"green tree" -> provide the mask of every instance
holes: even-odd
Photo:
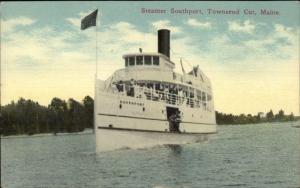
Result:
[[[31,100],[25,100],[24,98],[20,98],[17,103],[16,108],[17,114],[17,120],[18,120],[17,124],[21,127],[21,132],[27,134],[33,134],[36,132],[38,132],[38,123],[36,118],[37,114],[37,110],[38,103],[36,103]]]
[[[19,134],[18,129],[16,122],[16,117],[15,119],[16,114],[15,109],[16,111],[16,105],[13,100],[10,104],[6,105],[5,106],[1,108],[1,125],[0,123],[1,129],[1,134],[5,135],[18,134]]]
[[[68,116],[67,118],[68,113],[67,108],[67,104],[65,101],[55,97],[56,98],[53,98],[49,106],[48,107],[53,113],[53,117],[52,115],[53,121],[53,125],[52,129],[55,133],[64,131],[68,128],[66,128],[66,123]]]
[[[272,110],[270,110],[266,115],[266,117],[268,121],[272,121],[274,119],[274,115]]]
[[[288,116],[288,120],[293,121],[295,119],[294,116],[293,112],[290,112],[292,113]]]
[[[68,101],[68,114],[69,120],[67,125],[68,125],[67,131],[70,132],[79,131],[83,131],[85,126],[84,117],[84,110],[83,105],[78,102],[75,100],[71,98]]]
[[[237,119],[238,124],[245,124],[247,117],[246,118],[245,114],[240,114]]]
[[[285,117],[284,112],[281,108],[281,110],[279,110],[278,114],[275,115],[275,119],[279,121],[281,121],[285,120]]]
[[[94,110],[94,101],[90,96],[86,96],[85,98],[84,96],[83,103],[84,111],[85,115],[84,113],[85,121],[85,127],[89,128],[93,128],[93,124]]]

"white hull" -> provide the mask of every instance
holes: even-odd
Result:
[[[208,134],[217,133],[214,112],[210,112],[202,110],[188,108],[184,106],[177,106],[184,115],[180,124],[180,129],[181,133],[169,133],[169,121],[167,120],[166,109],[169,105],[159,102],[146,100],[120,95],[104,92],[103,93],[100,87],[96,95],[95,112],[95,124],[96,144],[97,152],[102,151],[106,151],[124,148],[141,148],[150,147],[158,145],[175,144],[182,144],[198,142],[205,140]],[[100,80],[98,86],[103,86]]]
[[[98,152],[115,150],[120,149],[127,149],[125,148],[136,149],[147,148],[162,145],[178,145],[206,141],[208,136],[207,134],[196,134],[174,133],[153,132],[135,131],[126,130],[108,129],[96,129],[96,151]]]
[[[142,130],[159,131],[163,132],[169,130],[169,123],[166,116],[166,107],[172,105],[167,105],[163,103],[146,100],[142,100],[136,98],[118,95],[102,92],[98,92],[97,99],[98,103],[95,103],[95,126],[106,127],[112,126],[113,128],[134,129]],[[191,109],[184,106],[175,106],[183,113],[182,120],[180,127],[181,132],[192,133],[216,133],[215,115],[214,112],[209,112],[197,109]],[[119,103],[126,100],[127,104]],[[142,106],[136,105],[141,103]]]

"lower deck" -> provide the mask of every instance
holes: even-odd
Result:
[[[95,105],[95,128],[99,127],[132,130],[154,131],[161,132],[170,132],[170,126],[169,117],[176,111],[180,110],[181,121],[179,124],[179,129],[181,133],[215,133],[216,129],[215,116],[214,112],[207,111],[200,108],[189,108],[185,106],[179,106],[156,101],[152,101],[139,98],[135,98],[106,92],[98,92]]]

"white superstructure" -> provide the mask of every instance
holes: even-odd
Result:
[[[161,144],[178,144],[201,141],[206,138],[205,134],[216,133],[216,124],[214,107],[212,90],[210,81],[206,75],[197,67],[187,73],[179,74],[174,72],[175,64],[169,59],[169,30],[158,30],[158,53],[144,53],[142,52],[123,55],[125,68],[116,71],[106,81],[96,80],[95,105],[95,128],[97,151],[127,147],[136,148]],[[170,132],[169,117],[179,110],[180,112],[181,122],[179,125],[180,132]]]

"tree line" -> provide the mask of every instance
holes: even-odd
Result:
[[[10,135],[27,134],[29,135],[41,133],[53,133],[55,134],[59,132],[78,132],[82,131],[86,128],[93,128],[93,108],[94,102],[92,98],[88,96],[85,96],[81,103],[71,98],[66,101],[56,97],[52,99],[50,104],[47,106],[43,106],[38,103],[34,101],[21,98],[16,102],[12,101],[11,103],[6,105],[1,108],[0,119],[0,125],[1,135]]]
[[[288,115],[285,115],[283,110],[282,109],[276,114],[274,114],[272,110],[271,110],[264,115],[262,112],[261,114],[261,112],[256,115],[248,114],[247,115],[243,114],[238,115],[228,114],[223,113],[216,111],[216,120],[218,125],[224,125],[228,124],[232,125],[237,124],[251,124],[256,123],[271,122],[275,122],[294,121],[299,120],[299,117],[295,117],[292,113]]]
[[[79,102],[71,98],[66,101],[56,97],[52,99],[48,106],[44,106],[34,101],[21,98],[16,102],[12,101],[11,103],[1,107],[0,120],[0,125],[1,135],[10,135],[27,134],[29,135],[41,133],[54,133],[54,134],[62,132],[78,132],[82,131],[86,128],[93,128],[94,102],[90,96],[86,96],[81,102]],[[289,115],[285,115],[283,110],[281,110],[275,115],[271,109],[264,117],[261,113],[253,116],[250,114],[247,115],[243,114],[239,115],[227,114],[216,111],[216,120],[218,125],[227,124],[243,124],[267,122],[282,121],[292,121],[300,118],[294,117],[293,112]]]

